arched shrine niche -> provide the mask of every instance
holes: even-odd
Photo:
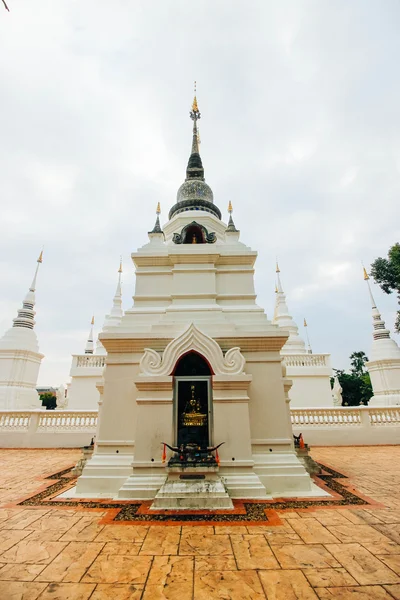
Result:
[[[212,414],[211,391],[211,380],[212,372],[209,364],[201,355],[193,351],[185,354],[178,361],[174,370],[174,401],[176,445],[195,444],[204,448],[211,444],[211,420]]]

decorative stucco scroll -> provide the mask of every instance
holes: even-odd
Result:
[[[181,356],[191,351],[199,352],[209,363],[212,369],[216,375],[235,375],[242,374],[245,366],[245,360],[238,347],[232,348],[226,352],[225,357],[218,343],[198,329],[194,324],[191,324],[186,331],[169,343],[165,349],[162,358],[160,354],[154,350],[146,348],[143,356],[140,362],[140,370],[142,375],[157,375],[162,376],[171,375],[177,362]]]

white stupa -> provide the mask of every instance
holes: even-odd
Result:
[[[99,338],[96,344],[96,349],[94,352],[94,318],[93,316],[89,335],[86,344],[84,354],[73,355],[70,373],[71,381],[68,387],[68,410],[97,410],[99,406],[100,395],[98,386],[101,385],[104,365],[107,353]],[[118,281],[116,291],[113,300],[113,305],[109,313],[105,317],[102,331],[108,331],[118,326],[123,316],[122,301],[122,286],[121,282],[122,268],[122,262],[121,260],[118,271]]]
[[[7,409],[24,409],[41,408],[41,403],[36,388],[41,361],[44,355],[40,353],[36,334],[34,330],[35,323],[34,316],[36,282],[39,267],[42,262],[43,252],[41,252],[37,262],[35,274],[29,290],[24,299],[22,308],[18,310],[18,315],[13,320],[13,325],[0,340],[0,408]]]
[[[99,337],[107,352],[95,450],[77,483],[77,497],[107,497],[127,499],[154,499],[153,508],[231,508],[231,498],[270,498],[274,496],[305,496],[319,494],[294,451],[287,391],[290,387],[280,353],[288,337],[287,332],[269,321],[263,309],[257,305],[254,284],[254,269],[257,253],[242,242],[232,219],[232,206],[228,224],[224,223],[210,187],[205,181],[204,170],[199,151],[197,123],[200,114],[195,97],[190,114],[193,124],[192,147],[184,181],[178,190],[176,202],[169,211],[169,219],[161,229],[158,208],[156,223],[149,235],[149,242],[132,254],[136,277],[133,306],[125,312],[118,326],[105,328]],[[186,461],[185,456],[197,448],[192,460]],[[212,454],[220,444],[219,457]],[[164,442],[171,447],[163,452]]]
[[[289,394],[292,408],[319,407],[333,406],[332,393],[330,383],[332,372],[329,354],[313,354],[308,339],[308,350],[299,332],[298,327],[290,313],[287,304],[280,277],[280,270],[277,262],[276,267],[276,279],[277,277],[275,304],[273,323],[288,331],[289,337],[282,349],[281,354],[284,358],[287,371],[287,377],[292,380],[293,384]],[[304,325],[307,326],[305,319]]]
[[[367,365],[369,371],[374,394],[369,403],[370,406],[387,406],[400,405],[400,350],[397,344],[390,336],[390,331],[386,328],[371,291],[368,273],[364,267],[364,279],[367,283],[369,293],[372,307],[373,329],[373,340],[370,353],[370,359]]]

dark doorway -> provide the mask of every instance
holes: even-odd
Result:
[[[210,400],[211,378],[212,372],[207,362],[197,352],[189,352],[179,361],[175,370],[175,391],[176,445],[185,444],[195,444],[202,447],[210,446],[210,425],[211,405]]]
[[[187,228],[183,242],[185,244],[196,244],[205,243],[204,235],[202,230],[196,223],[195,225],[191,225]]]

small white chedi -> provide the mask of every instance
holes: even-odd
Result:
[[[43,355],[39,351],[37,336],[34,330],[35,322],[35,297],[36,283],[39,267],[42,262],[43,252],[41,252],[37,262],[35,274],[29,290],[24,299],[22,308],[18,310],[18,315],[13,320],[13,325],[3,336],[0,340],[0,409],[24,409],[41,408],[41,402],[36,389],[38,375]]]
[[[169,212],[169,220],[161,230],[158,205],[155,227],[149,233],[149,242],[131,255],[136,269],[136,282],[133,306],[116,322],[104,329],[99,338],[107,353],[102,385],[98,386],[100,392],[99,417],[95,451],[77,482],[76,495],[82,497],[105,497],[143,499],[155,498],[160,489],[167,490],[168,461],[173,455],[162,456],[163,442],[177,448],[192,444],[205,448],[224,443],[219,449],[218,472],[230,497],[249,498],[269,498],[275,496],[315,495],[316,490],[294,450],[289,405],[290,380],[286,378],[280,352],[288,338],[288,332],[269,321],[263,309],[257,305],[254,287],[254,269],[257,253],[240,241],[240,233],[233,222],[231,205],[228,225],[221,220],[221,212],[214,203],[212,190],[204,181],[204,171],[199,151],[197,124],[200,115],[195,97],[192,108],[193,140],[185,181],[179,189],[176,202]]]
[[[106,350],[98,338],[94,354],[94,336],[93,332],[94,322],[94,317],[92,317],[91,327],[86,345],[84,354],[77,355],[73,355],[70,373],[71,381],[68,387],[68,397],[67,395],[68,407],[71,410],[97,410],[100,398],[98,389],[98,385],[101,385],[103,370],[105,363]],[[105,318],[103,325],[103,331],[107,331],[108,328],[118,326],[123,315],[122,304],[122,286],[121,282],[122,268],[122,261],[121,259],[118,271],[118,281],[116,290],[113,301],[113,305],[110,312]]]
[[[290,392],[291,408],[302,408],[307,407],[311,408],[332,406],[332,394],[330,382],[332,371],[329,354],[312,354],[310,343],[307,351],[304,341],[299,334],[298,327],[289,312],[280,277],[280,270],[277,262],[276,267],[276,285],[275,308],[272,322],[289,332],[289,337],[281,351],[287,369],[286,374],[293,384]],[[307,326],[305,319],[303,324]]]
[[[371,291],[368,273],[364,267],[364,279],[367,284],[372,307],[373,329],[373,340],[369,357],[369,361],[366,365],[368,369],[374,394],[369,403],[370,406],[389,406],[400,405],[400,349],[397,344],[390,336],[390,331],[386,328]]]

